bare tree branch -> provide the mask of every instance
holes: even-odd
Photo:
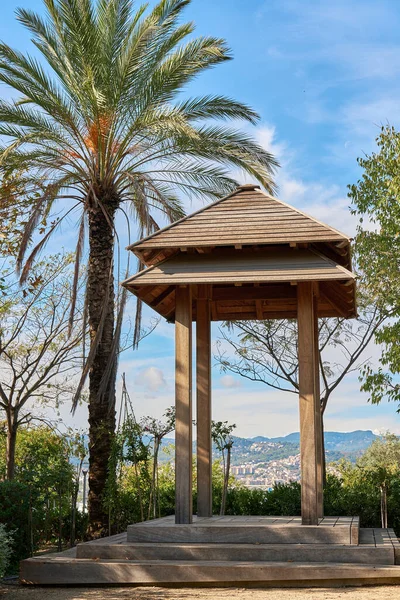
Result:
[[[297,322],[293,320],[276,321],[242,321],[226,324],[220,329],[221,337],[217,345],[216,358],[223,372],[228,371],[250,380],[261,382],[274,389],[297,393],[298,388]],[[320,397],[322,414],[325,410],[330,396],[348,374],[358,371],[370,362],[369,358],[362,357],[366,349],[383,323],[390,318],[390,314],[367,302],[363,298],[359,319],[347,320],[340,318],[323,318],[319,320],[320,368],[323,386]]]

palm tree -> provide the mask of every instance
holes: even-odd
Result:
[[[0,133],[7,141],[0,149],[0,167],[4,175],[24,171],[24,183],[32,200],[21,243],[17,264],[24,280],[35,257],[66,217],[77,219],[76,274],[79,269],[87,230],[89,250],[86,298],[90,331],[91,346],[78,394],[88,373],[89,377],[89,443],[90,447],[89,510],[92,531],[100,531],[108,522],[101,503],[115,421],[115,383],[116,359],[122,311],[116,319],[114,276],[115,218],[119,208],[128,218],[127,207],[137,223],[138,235],[147,235],[158,228],[157,219],[160,214],[170,222],[183,216],[181,193],[213,198],[231,191],[237,183],[229,175],[229,169],[243,169],[271,191],[276,160],[247,135],[219,124],[212,124],[212,119],[240,119],[252,123],[257,121],[257,114],[247,106],[225,97],[211,95],[185,100],[182,93],[189,82],[203,71],[231,58],[224,40],[211,37],[192,38],[193,23],[180,24],[181,11],[191,0],[161,0],[151,11],[144,6],[135,8],[132,0],[43,0],[46,11],[44,18],[24,8],[17,11],[17,18],[31,33],[40,61],[0,43],[0,80],[18,93],[17,101],[0,101]],[[34,235],[39,228],[40,240],[26,256]]]

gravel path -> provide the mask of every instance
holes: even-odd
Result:
[[[6,586],[0,584],[0,599],[15,600],[206,600],[323,600],[400,600],[400,586],[387,586],[352,588],[340,588],[326,589],[322,588],[302,589],[246,589],[240,588],[176,589],[167,589],[151,587],[133,588],[56,588],[22,587],[16,585]]]

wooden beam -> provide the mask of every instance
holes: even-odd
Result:
[[[324,514],[323,488],[324,472],[324,461],[323,452],[324,446],[322,436],[323,436],[320,391],[319,337],[318,320],[318,285],[314,285],[314,359],[315,393],[316,444],[317,492],[317,502],[318,518],[323,518]]]
[[[218,318],[212,319],[214,321],[226,321],[249,320],[257,320],[257,315],[254,308],[253,311],[248,313],[238,312],[231,312],[221,313]],[[296,319],[297,315],[297,310],[292,310],[294,311],[284,313],[280,312],[269,312],[264,314],[264,319],[269,320]]]
[[[349,313],[353,307],[352,290],[351,288],[345,288],[342,290],[337,286],[332,285],[330,282],[321,282],[320,286],[321,292],[326,300],[337,310],[339,316],[348,317]]]
[[[330,295],[323,293],[322,298],[336,311],[337,315],[337,316],[346,317],[346,312],[338,303],[334,301]]]
[[[264,316],[263,314],[263,310],[262,301],[260,300],[256,300],[256,311],[257,319],[259,320],[263,320]]]
[[[199,285],[196,307],[196,364],[197,376],[196,380],[197,394],[197,515],[201,517],[212,517],[212,451],[211,428],[211,318],[210,285]]]
[[[210,247],[197,247],[196,249],[199,254],[207,254],[211,253],[214,247],[212,246],[208,246]]]
[[[149,302],[149,305],[156,309],[157,309],[162,302],[174,291],[174,287],[173,286],[169,286],[151,302]]]
[[[299,366],[299,397],[300,419],[300,448],[301,470],[301,504],[302,524],[307,525],[318,525],[317,470],[317,453],[316,410],[315,370],[315,341],[314,328],[315,324],[313,286],[311,282],[298,283],[298,344]]]
[[[211,310],[212,320],[215,321],[219,320],[218,316],[217,307],[217,303],[214,301],[212,301],[211,304]]]
[[[179,254],[179,249],[173,248],[162,248],[151,251],[151,253],[146,260],[146,264],[149,266],[158,263],[167,258],[171,258],[174,256]]]
[[[176,419],[175,436],[175,481],[176,485],[175,498],[175,523],[180,524],[188,524],[192,523],[192,414],[192,298],[190,287],[176,287],[175,329],[176,359],[175,386]]]
[[[248,287],[235,288],[234,295],[234,300],[254,300],[258,299],[263,300],[275,299],[282,300],[288,298],[296,298],[296,289],[288,284],[272,285],[268,284]],[[233,300],[232,287],[221,287],[213,286],[213,300],[217,301],[224,300]]]

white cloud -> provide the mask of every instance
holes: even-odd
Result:
[[[357,142],[367,141],[371,143],[378,134],[381,126],[386,124],[390,121],[392,124],[400,122],[400,108],[396,98],[385,96],[379,98],[375,98],[368,101],[354,101],[344,106],[339,117],[345,126],[348,133],[350,133]]]
[[[157,392],[163,390],[167,387],[167,383],[164,374],[162,370],[154,366],[151,366],[143,370],[138,373],[135,378],[135,383],[140,386],[143,386],[147,391],[152,392]]]
[[[276,181],[279,188],[277,195],[280,199],[290,204],[329,225],[342,231],[348,235],[354,235],[357,219],[350,214],[349,207],[350,202],[346,196],[346,191],[335,185],[329,184],[316,180],[307,181],[299,177],[296,162],[296,151],[285,141],[279,141],[275,126],[264,124],[257,129],[256,139],[265,149],[273,153],[280,160],[281,168],[277,174]]]
[[[215,387],[218,381],[215,373],[212,403],[213,419],[236,423],[237,427],[236,434],[243,437],[252,437],[258,435],[273,437],[285,435],[299,430],[299,404],[297,394],[275,391],[260,383],[234,388]],[[367,403],[367,396],[359,391],[358,382],[354,379],[343,382],[330,399],[325,416],[325,431],[336,431],[372,430],[380,432],[390,431],[400,435],[400,420],[396,414],[396,405],[373,406]],[[173,387],[165,385],[150,395],[143,387],[130,385],[128,380],[128,386],[137,419],[149,414],[159,419],[166,408],[174,403]],[[64,427],[87,428],[87,405],[80,406],[74,417],[70,413],[70,404],[66,403],[61,407],[60,414]],[[193,401],[193,415],[196,414],[195,400],[196,396],[194,386]],[[117,393],[117,414],[119,410],[120,393]],[[45,413],[54,419],[54,415],[50,410]]]
[[[237,435],[247,437],[262,435],[269,437],[274,437],[288,434],[299,430],[299,403],[297,394],[286,392],[273,391],[263,384],[258,384],[253,387],[239,390],[225,389],[214,390],[213,397],[213,419],[218,420],[226,420],[237,424]],[[400,433],[400,420],[396,418],[394,405],[389,407],[389,411],[383,412],[380,407],[368,405],[366,395],[361,393],[356,381],[343,384],[330,399],[325,416],[325,431],[347,431],[375,429]]]
[[[231,375],[225,375],[220,378],[220,384],[225,388],[237,388],[241,387],[241,381]]]
[[[256,129],[255,137],[258,143],[266,150],[271,153],[282,163],[282,161],[286,162],[288,159],[288,148],[286,143],[277,141],[276,128],[274,125],[264,124]]]
[[[279,195],[282,200],[290,202],[290,199],[302,197],[307,191],[307,187],[304,183],[300,181],[295,179],[291,179],[283,177],[283,178],[280,184],[280,190]]]

